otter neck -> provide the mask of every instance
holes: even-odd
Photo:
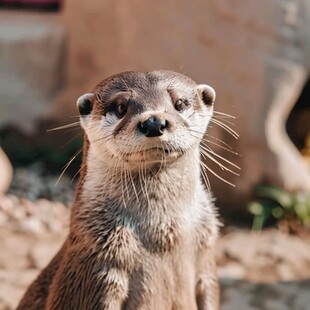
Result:
[[[70,233],[81,242],[90,243],[89,238],[96,239],[103,247],[108,237],[108,232],[116,227],[126,227],[135,232],[146,249],[153,251],[170,251],[180,240],[180,235],[186,231],[191,231],[191,223],[200,216],[201,211],[197,213],[197,208],[203,192],[200,178],[199,147],[184,155],[171,164],[164,165],[155,173],[145,169],[139,173],[133,172],[129,177],[129,172],[125,173],[123,169],[114,169],[107,161],[99,160],[90,146],[84,159],[86,167],[82,174],[75,202],[73,206]],[[79,232],[78,237],[75,232]]]
[[[201,186],[200,177],[199,154],[198,146],[172,163],[167,163],[163,164],[156,169],[141,166],[137,171],[131,171],[124,162],[123,167],[114,167],[109,160],[97,156],[90,145],[86,155],[86,171],[80,181],[79,190],[76,200],[80,204],[90,207],[93,205],[104,205],[111,202],[118,206],[131,210],[137,208],[151,208],[160,205],[164,208],[172,207],[178,204],[190,204],[198,187]]]

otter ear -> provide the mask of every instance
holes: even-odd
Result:
[[[81,116],[86,116],[90,114],[93,108],[94,98],[95,100],[95,94],[93,93],[86,93],[78,98],[77,103],[77,107],[79,112]]]
[[[209,106],[213,105],[215,100],[216,96],[215,90],[211,87],[205,84],[201,84],[197,86],[197,91],[200,97],[204,103],[208,106]]]

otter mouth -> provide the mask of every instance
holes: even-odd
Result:
[[[151,149],[147,149],[135,152],[125,154],[123,157],[124,157],[125,161],[129,162],[140,163],[158,163],[175,161],[177,159],[181,156],[182,156],[182,153],[176,151],[163,148],[149,148]]]

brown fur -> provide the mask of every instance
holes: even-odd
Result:
[[[219,294],[214,253],[218,223],[209,193],[205,189],[200,179],[199,155],[199,143],[210,119],[204,115],[212,114],[213,96],[208,93],[201,93],[194,82],[185,76],[170,71],[157,71],[149,73],[127,72],[107,79],[95,87],[91,114],[81,117],[81,123],[85,130],[83,167],[73,206],[69,236],[60,251],[29,288],[20,303],[18,309],[168,309],[219,309]],[[166,141],[156,138],[146,138],[136,133],[136,123],[147,117],[151,112],[170,121],[165,133]],[[126,116],[114,125],[108,125],[107,115],[113,119],[113,96],[128,91],[132,94]],[[189,103],[187,114],[175,112],[174,101],[185,96]],[[155,146],[164,155],[156,162],[156,154],[144,152],[140,147]],[[113,134],[103,135],[108,128],[113,128]],[[141,162],[131,162],[136,156],[141,156]],[[160,147],[170,147],[165,154]],[[196,136],[189,131],[195,127]],[[178,154],[174,159],[173,151]],[[185,147],[185,142],[191,145]]]

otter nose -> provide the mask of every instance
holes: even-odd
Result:
[[[151,117],[145,121],[138,124],[138,128],[141,133],[142,133],[147,137],[154,137],[163,135],[164,131],[167,126],[167,121],[165,120],[159,119],[156,117],[153,116]]]

